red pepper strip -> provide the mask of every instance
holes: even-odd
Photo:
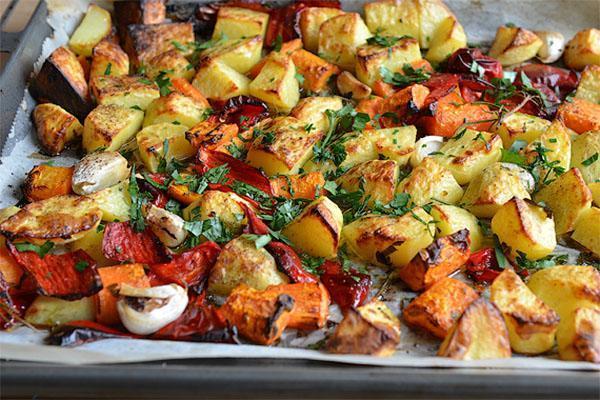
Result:
[[[352,307],[356,307],[362,305],[365,301],[368,295],[372,283],[369,275],[360,273],[352,269],[345,271],[339,262],[335,261],[327,261],[320,267],[323,272],[321,276],[321,281],[328,291],[333,301],[339,305],[342,310],[346,310]]]
[[[159,280],[169,283],[175,283],[184,287],[195,287],[203,282],[206,278],[210,270],[216,261],[221,249],[215,242],[206,242],[175,256],[167,263],[156,264],[150,265],[150,269],[156,276]]]
[[[486,248],[473,253],[472,253],[466,264],[466,270],[467,276],[477,282],[490,283],[503,271],[499,267],[495,254],[495,250],[492,248]]]
[[[222,122],[230,124],[237,124],[242,131],[253,126],[261,120],[267,117],[269,113],[267,105],[259,99],[253,97],[241,95],[230,99],[225,103],[218,119]]]
[[[262,219],[259,218],[249,206],[243,203],[239,202],[238,203],[243,209],[248,222],[246,229],[247,233],[259,235],[264,235],[269,234],[269,229]]]
[[[198,164],[195,169],[202,174],[208,170],[222,165],[227,164],[231,171],[226,176],[231,180],[235,180],[243,182],[252,186],[264,192],[272,197],[272,193],[269,179],[259,170],[227,154],[215,151],[204,149],[199,149],[197,157]]]
[[[7,246],[11,255],[20,266],[35,280],[38,293],[43,295],[63,298],[69,300],[74,300],[93,295],[102,289],[102,283],[96,268],[96,262],[83,250],[58,255],[48,254],[43,257],[32,251],[19,252],[12,243],[7,242]]]
[[[136,232],[128,222],[114,222],[106,224],[102,245],[102,250],[105,257],[110,260],[120,262],[128,262],[150,264],[166,262],[167,258],[164,246],[160,242],[150,230],[149,228],[141,232]]]
[[[148,182],[144,179],[138,179],[138,184],[144,192],[149,192],[152,196],[152,200],[150,203],[160,208],[164,208],[169,199],[165,191],[153,186]],[[155,173],[147,175],[151,180],[160,185],[165,185],[167,178],[166,174]]]
[[[45,340],[46,344],[62,346],[63,347],[72,347],[104,339],[119,338],[144,338],[141,336],[114,329],[102,324],[91,321],[81,320],[69,322],[54,330],[51,333]]]

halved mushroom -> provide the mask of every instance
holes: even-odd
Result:
[[[536,31],[535,33],[542,41],[542,45],[537,53],[537,57],[541,62],[546,64],[556,62],[563,55],[565,48],[565,38],[561,33],[552,31]]]
[[[418,166],[423,160],[425,158],[433,153],[439,151],[443,144],[443,137],[439,136],[425,136],[417,141],[414,146],[415,150],[412,154],[410,161],[412,167]]]
[[[81,195],[88,195],[117,184],[126,179],[129,175],[129,168],[127,159],[123,157],[120,153],[116,152],[101,152],[89,154],[83,158],[75,165],[72,180],[72,187],[74,192]]]
[[[127,330],[135,334],[144,335],[148,335],[153,333],[179,318],[186,308],[188,303],[187,291],[181,286],[174,284],[165,285],[147,288],[140,288],[125,284],[121,284],[111,287],[112,293],[118,297],[117,306],[117,310],[122,323]]]
[[[186,238],[187,232],[184,226],[185,221],[177,215],[162,208],[156,207],[155,205],[151,205],[146,208],[146,221],[155,235],[156,235],[161,242],[168,247],[175,247],[181,244]]]

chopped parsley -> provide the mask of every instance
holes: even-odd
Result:
[[[597,161],[599,157],[599,153],[597,152],[582,162],[582,165],[587,167],[591,165]]]
[[[379,69],[384,82],[398,87],[405,87],[413,84],[418,83],[424,82],[430,79],[431,74],[427,72],[422,68],[415,69],[409,64],[404,64],[402,68],[403,73],[395,72],[393,74],[390,70],[383,66]]]
[[[77,261],[74,267],[78,272],[84,272],[87,267],[88,269],[89,264],[88,262],[83,260],[78,260],[80,261]]]
[[[411,36],[406,35],[398,37],[399,36],[384,36],[377,33],[372,37],[366,40],[369,45],[377,45],[383,47],[391,47],[395,45],[399,41],[407,38],[411,38]]]
[[[267,234],[263,235],[251,234],[243,234],[242,237],[254,242],[256,249],[260,249],[267,245],[272,240],[271,235]]]
[[[37,245],[26,242],[22,243],[14,243],[15,248],[20,252],[32,251],[38,254],[42,258],[54,247],[54,243],[50,242],[51,241],[47,241],[42,245]]]
[[[112,63],[109,62],[106,67],[105,72],[104,70],[104,75],[106,76],[111,74]]]
[[[532,270],[536,270],[554,266],[557,265],[563,265],[568,263],[568,255],[566,254],[550,255],[543,258],[534,261],[527,259],[526,254],[517,250],[517,256],[515,260],[518,266],[523,269]]]
[[[155,81],[159,89],[160,95],[161,96],[166,96],[172,92],[172,84],[168,74],[172,72],[172,70],[166,70],[168,71],[161,70],[158,75],[155,79]]]

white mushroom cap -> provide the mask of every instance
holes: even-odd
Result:
[[[541,39],[543,44],[538,51],[537,54],[538,59],[543,63],[552,63],[557,61],[563,55],[565,48],[565,38],[560,32],[546,31],[538,31],[534,33]]]
[[[443,144],[443,138],[439,136],[425,136],[417,141],[415,144],[415,151],[412,153],[410,161],[411,165],[413,168],[420,164],[423,160],[425,158],[432,153],[439,151]]]

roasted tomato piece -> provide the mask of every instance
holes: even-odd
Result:
[[[483,75],[488,81],[494,78],[502,78],[503,74],[502,64],[497,60],[482,53],[480,49],[474,48],[462,48],[457,50],[448,58],[447,63],[446,70],[451,73],[458,73],[479,75],[481,69],[477,66],[484,70]]]
[[[110,260],[120,262],[126,261],[136,263],[153,264],[167,261],[166,253],[164,247],[148,227],[143,232],[136,232],[128,222],[114,222],[106,225],[102,245],[102,250],[105,257]]]
[[[328,291],[333,301],[340,306],[341,310],[346,310],[352,307],[357,307],[363,304],[367,297],[372,283],[369,275],[360,273],[354,269],[344,270],[339,262],[331,261],[327,261],[320,267],[322,272],[321,281]]]
[[[266,104],[260,100],[253,97],[240,95],[229,99],[224,105],[219,118],[221,122],[232,124],[237,124],[241,130],[251,127],[269,115],[268,108]]]

